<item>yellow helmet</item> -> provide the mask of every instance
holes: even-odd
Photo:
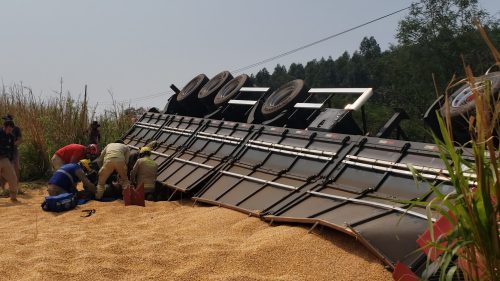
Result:
[[[151,148],[147,146],[145,146],[140,149],[140,154],[142,154],[148,152],[150,153],[151,152]]]
[[[91,165],[91,161],[88,159],[83,159],[79,161],[79,165],[83,168],[85,172],[88,172],[92,170]]]

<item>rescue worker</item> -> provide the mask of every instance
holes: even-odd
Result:
[[[81,159],[90,158],[98,155],[98,148],[96,144],[91,144],[87,146],[79,144],[70,144],[61,148],[55,152],[51,159],[52,167],[54,171],[58,169],[65,164],[72,163],[78,163]]]
[[[139,151],[135,150],[134,151],[130,153],[129,161],[127,165],[128,167],[127,166],[129,176],[136,162],[139,158],[140,150],[139,148]],[[158,145],[157,141],[155,140],[151,140],[143,147],[147,147],[150,148],[150,151],[154,150]]]
[[[10,195],[10,200],[13,202],[17,202],[17,187],[18,179],[12,163],[12,160],[14,156],[14,146],[15,144],[13,132],[15,126],[13,120],[6,120],[3,124],[3,128],[0,129],[0,177],[6,180],[9,185]]]
[[[83,181],[84,189],[89,190],[92,194],[96,194],[96,188],[94,184],[87,178],[85,174],[92,172],[91,163],[89,159],[83,159],[76,163],[69,163],[62,166],[57,170],[56,170],[52,176],[49,180],[48,192],[50,196],[55,196],[64,193],[76,193],[77,191],[76,186],[79,181]]]
[[[151,153],[151,149],[147,146],[140,148],[139,158],[136,162],[131,172],[131,176],[130,176],[132,183],[137,187],[144,183],[144,188],[145,198],[148,200],[155,200],[155,186],[157,175],[158,169],[158,165],[155,161],[150,158]]]
[[[119,177],[119,181],[121,185],[121,188],[125,188],[129,185],[129,181],[127,173],[127,165],[129,157],[130,152],[128,146],[124,144],[122,140],[116,140],[115,142],[107,145],[102,151],[99,159],[102,159],[102,165],[99,171],[97,190],[96,195],[96,199],[100,200],[104,194],[106,181],[111,174],[116,171]]]

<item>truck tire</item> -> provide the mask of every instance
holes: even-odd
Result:
[[[230,81],[233,77],[229,71],[223,71],[218,74],[208,81],[201,89],[198,94],[198,99],[202,100],[204,103],[208,103],[208,105],[213,105],[214,96],[219,92],[222,87]]]
[[[226,103],[238,94],[238,93],[242,87],[248,87],[252,85],[249,76],[245,74],[243,74],[234,78],[221,88],[217,94],[214,99],[214,106],[220,106]]]
[[[475,103],[471,88],[470,88],[468,84],[461,87],[448,97],[448,105],[444,104],[441,106],[440,111],[441,116],[446,116],[446,108],[449,107],[450,118],[460,118],[465,115],[465,116],[469,115],[473,113],[475,109]],[[482,87],[484,81],[488,80],[491,81],[492,91],[495,98],[498,97],[500,86],[500,72],[493,72],[483,76],[475,78],[475,85],[481,87]]]
[[[199,74],[190,81],[184,87],[177,95],[177,101],[181,103],[185,103],[190,101],[194,101],[194,99],[196,99],[198,93],[203,86],[209,81],[208,77],[204,74]]]
[[[294,106],[296,102],[303,101],[307,93],[308,89],[305,84],[304,80],[298,79],[286,83],[281,86],[275,91],[267,98],[262,106],[261,111],[262,115],[267,119],[271,118],[277,115],[281,112],[286,109]]]

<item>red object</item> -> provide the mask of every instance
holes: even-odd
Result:
[[[86,148],[84,145],[76,144],[70,144],[61,148],[54,153],[61,158],[65,163],[76,163],[85,157],[86,152]]]
[[[126,206],[132,205],[143,206],[144,208],[145,204],[144,185],[144,184],[142,184],[137,188],[132,185],[129,186],[123,190],[123,199]]]
[[[482,256],[476,251],[473,252],[475,255],[476,264],[473,264],[469,261],[467,259],[464,255],[465,255],[463,248],[461,249],[460,249],[458,254],[459,256],[457,260],[457,264],[464,273],[469,276],[478,276],[480,281],[481,280],[485,280],[486,278],[485,271],[486,267],[485,265],[486,263],[484,257]],[[467,258],[472,259],[472,256]]]
[[[395,267],[392,275],[394,280],[399,281],[417,281],[419,280],[418,276],[409,269],[405,264],[398,262]]]
[[[442,250],[438,250],[434,247],[429,245],[432,241],[430,231],[426,230],[416,241],[421,247],[427,256],[429,256],[432,261],[435,261],[443,252]],[[452,230],[453,226],[448,219],[444,216],[440,217],[433,225],[433,229],[435,241],[437,241],[441,237],[448,234]],[[455,219],[454,215],[450,211],[449,214],[454,221]],[[443,242],[439,245],[446,246],[446,242]]]
[[[97,156],[99,155],[99,149],[97,144],[91,143],[93,144],[89,144],[87,147],[88,152],[92,155]]]

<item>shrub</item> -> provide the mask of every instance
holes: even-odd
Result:
[[[22,129],[23,141],[19,148],[21,160],[21,180],[31,180],[47,177],[50,171],[50,158],[56,150],[65,145],[72,143],[87,144],[87,130],[89,126],[89,110],[87,98],[75,99],[68,93],[63,95],[62,90],[57,97],[45,99],[38,98],[33,95],[31,89],[20,84],[14,84],[9,87],[3,86],[0,96],[0,112],[1,116],[9,113],[13,115],[16,125]],[[103,135],[101,142],[101,147],[112,140],[119,138],[132,124],[132,117],[126,115],[123,107],[114,106],[112,110],[108,110],[103,114],[96,117],[101,124],[101,131]]]
[[[428,209],[435,211],[446,217],[452,223],[452,229],[447,235],[436,238],[427,246],[444,252],[435,262],[428,262],[427,270],[422,277],[425,279],[440,270],[440,280],[450,280],[461,270],[468,280],[500,280],[500,258],[499,225],[500,211],[499,207],[500,191],[499,153],[498,141],[500,104],[498,98],[494,96],[490,83],[486,83],[485,87],[475,87],[471,67],[466,67],[467,81],[473,90],[475,105],[475,114],[468,119],[471,141],[460,149],[456,149],[456,144],[453,140],[452,128],[449,113],[442,118],[438,116],[443,140],[435,138],[435,142],[439,145],[440,155],[448,170],[451,182],[455,188],[450,194],[442,194],[436,186],[432,187],[437,198],[428,203]],[[479,28],[484,38],[490,47],[496,62],[500,67],[500,56],[498,52],[491,44],[480,27]],[[470,148],[475,159],[469,162],[460,152]],[[432,223],[429,218],[430,229],[432,234]]]

